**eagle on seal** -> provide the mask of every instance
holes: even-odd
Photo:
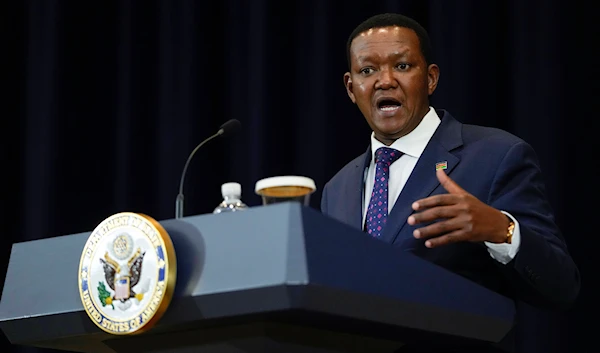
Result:
[[[103,268],[106,281],[108,285],[116,294],[112,298],[124,302],[136,296],[136,294],[132,289],[140,280],[142,268],[142,264],[145,253],[138,248],[136,252],[128,262],[124,273],[122,273],[122,269],[118,262],[117,262],[109,256],[108,252],[106,252],[104,258],[100,258]]]

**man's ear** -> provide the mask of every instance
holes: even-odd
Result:
[[[428,95],[432,95],[436,88],[439,80],[440,71],[438,66],[435,64],[430,64],[428,68]]]
[[[353,83],[349,72],[346,72],[344,75],[344,84],[346,88],[347,93],[353,103],[356,103],[356,101],[355,97],[353,93]]]

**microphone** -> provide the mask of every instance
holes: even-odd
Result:
[[[186,172],[191,160],[197,151],[205,144],[211,140],[219,136],[230,136],[241,128],[241,123],[236,119],[231,119],[221,125],[219,130],[213,135],[207,138],[194,148],[194,149],[190,154],[184,166],[180,181],[179,190],[176,200],[176,209],[175,216],[177,220],[183,217],[183,212],[184,200],[183,189]]]

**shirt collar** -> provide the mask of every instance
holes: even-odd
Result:
[[[416,128],[408,134],[397,139],[391,145],[386,147],[395,149],[413,157],[419,158],[439,125],[441,121],[435,110],[431,106],[428,112]],[[386,146],[375,138],[374,131],[371,134],[371,156],[373,162],[375,152],[378,148]]]

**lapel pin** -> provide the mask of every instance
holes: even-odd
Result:
[[[442,161],[444,162],[440,162],[436,163],[435,168],[437,170],[443,169],[447,169],[447,161]]]

